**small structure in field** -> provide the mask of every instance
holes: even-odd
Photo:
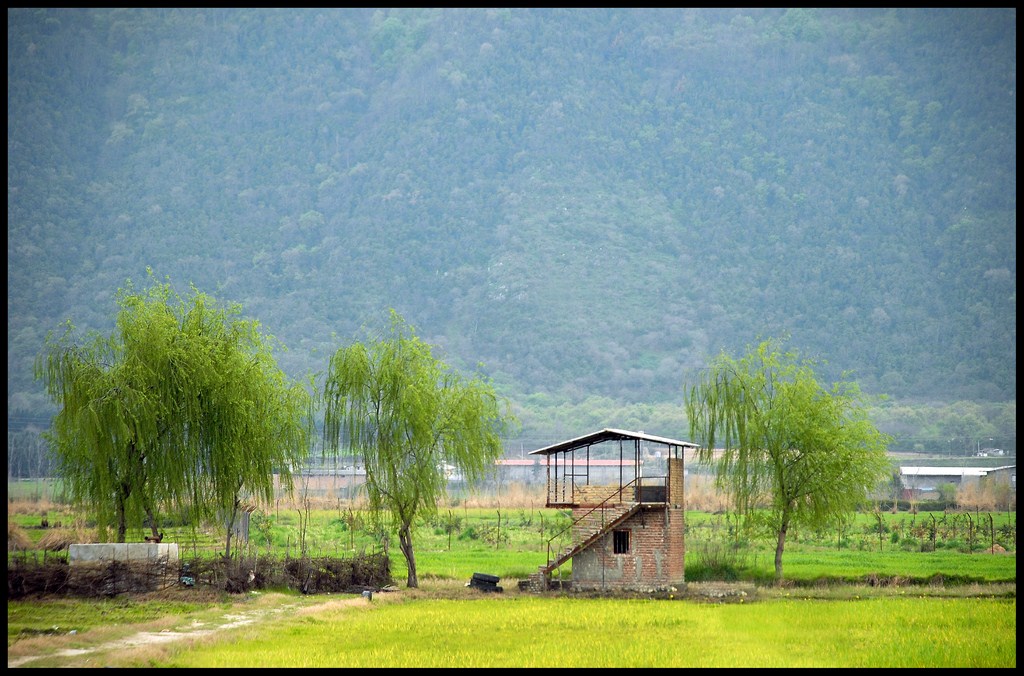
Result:
[[[655,591],[667,589],[685,583],[684,500],[684,450],[697,448],[698,444],[632,431],[608,428],[539,449],[529,453],[546,458],[547,507],[572,509],[572,524],[549,540],[547,561],[527,582],[525,588],[536,591],[550,589],[552,573],[568,561],[572,562],[571,590],[610,590]],[[592,483],[592,458],[618,458],[619,476],[610,483]]]
[[[69,545],[69,564],[73,566],[88,563],[97,563],[106,564],[114,561],[128,564],[137,563],[158,563],[163,565],[172,564],[177,564],[179,548],[177,543],[148,543],[107,543],[73,544]]]
[[[92,587],[94,592],[109,595],[152,591],[166,586],[177,579],[179,552],[178,543],[147,543],[123,543],[73,544],[69,545],[70,585],[76,588]]]
[[[900,466],[900,477],[905,498],[918,498],[939,497],[938,487],[942,484],[951,484],[958,487],[985,481],[1003,481],[1008,483],[1013,493],[1015,493],[1016,465],[1006,465],[997,467],[962,467],[940,466]]]

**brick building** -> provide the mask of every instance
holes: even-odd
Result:
[[[552,573],[568,562],[572,562],[571,588],[575,590],[661,590],[685,582],[684,501],[683,450],[697,448],[696,444],[638,432],[607,428],[597,432],[535,450],[530,454],[544,457],[548,507],[572,509],[572,524],[549,541],[547,562],[529,579],[529,589],[544,590],[550,586]],[[594,459],[616,459],[617,476],[610,481],[593,482]]]

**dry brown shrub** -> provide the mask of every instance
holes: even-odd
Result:
[[[262,507],[265,509],[297,509],[324,510],[337,509],[341,507],[361,508],[367,504],[365,489],[344,475],[315,475],[311,476],[297,476],[294,480],[294,490],[288,495],[280,485],[275,488],[276,494],[274,505]]]
[[[463,506],[471,508],[515,508],[530,509],[543,508],[546,503],[546,487],[542,485],[530,485],[519,483],[514,483],[501,487],[497,492],[481,491],[471,494],[460,501],[458,506]],[[450,503],[448,507],[457,506]]]
[[[38,515],[43,516],[50,512],[66,512],[68,509],[67,505],[59,504],[44,497],[38,500],[22,499],[8,500],[8,515]]]
[[[354,487],[348,485],[344,477],[324,475],[322,476],[296,477],[294,493],[287,495],[279,486],[274,505],[262,507],[267,511],[306,509],[314,510],[359,509],[368,507],[364,486]],[[535,509],[544,507],[547,499],[547,488],[545,483],[512,482],[498,487],[488,486],[474,491],[467,495],[450,494],[447,503],[439,506],[443,508],[462,507],[492,509],[496,508]],[[714,476],[691,475],[686,478],[686,508],[716,513],[728,512],[732,507],[729,497],[714,486]]]
[[[67,549],[70,544],[85,544],[99,542],[95,530],[79,526],[68,528],[54,528],[47,531],[37,545],[38,549],[50,551],[61,551]]]
[[[716,487],[712,476],[691,475],[686,479],[685,490],[686,509],[714,513],[722,513],[730,510],[732,506],[731,502],[727,495]]]
[[[972,481],[961,485],[957,491],[957,503],[963,508],[969,510],[993,511],[996,509],[994,496],[990,490],[984,490],[988,487],[977,481]]]
[[[9,521],[8,524],[8,551],[24,551],[33,548],[33,543],[25,531],[17,525]]]
[[[986,511],[1016,510],[1016,497],[1015,490],[1011,488],[1008,476],[986,478],[979,481],[971,481],[961,484],[958,488],[956,498],[959,505],[964,509]]]
[[[334,497],[330,495],[301,496],[297,491],[294,495],[281,497],[275,501],[274,505],[268,506],[263,504],[259,507],[265,511],[284,510],[304,510],[308,508],[311,511],[327,511],[348,508],[358,509],[366,507],[368,503],[365,498],[359,497],[351,499]]]

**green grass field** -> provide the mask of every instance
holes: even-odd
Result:
[[[280,667],[969,667],[1016,667],[1016,598],[853,596],[846,600],[772,597],[745,603],[717,604],[675,600],[583,598],[568,594],[533,595],[518,593],[486,596],[472,589],[448,590],[445,598],[433,598],[429,591],[377,594],[372,600],[277,595],[276,606],[262,604],[262,621],[204,636],[189,636],[190,626],[210,626],[211,615],[180,605],[164,603],[160,612],[174,613],[175,623],[143,625],[160,637],[180,630],[183,639],[146,645],[145,634],[130,643],[127,628],[86,628],[74,636],[60,636],[48,652],[34,639],[9,645],[9,660],[26,660],[24,666],[211,667],[257,668]],[[117,622],[146,612],[138,607],[121,609],[100,603],[99,611],[114,613]],[[84,602],[77,601],[61,609],[87,623]],[[236,602],[223,619],[244,617],[248,599]],[[16,603],[16,620],[27,604]],[[76,626],[73,618],[63,628]]]
[[[732,516],[695,512],[687,513],[687,580],[732,580],[757,583],[758,595],[729,603],[708,603],[689,598],[596,598],[558,591],[541,596],[519,591],[516,584],[546,561],[548,539],[571,523],[566,513],[548,509],[458,508],[444,509],[417,524],[414,539],[421,590],[405,589],[406,566],[393,538],[389,550],[398,593],[376,594],[371,602],[354,595],[301,596],[293,590],[264,590],[253,595],[183,589],[144,598],[79,599],[51,598],[8,602],[8,660],[32,658],[24,666],[173,666],[180,667],[357,666],[686,666],[1015,667],[1015,513],[860,514],[839,533],[792,532],[783,558],[786,585],[773,584],[773,543],[743,529]],[[341,508],[316,510],[276,509],[254,515],[249,542],[237,548],[240,555],[298,556],[303,540],[309,556],[343,556],[380,549],[382,533],[364,513]],[[153,646],[113,647],[137,631],[184,632],[263,607],[266,603],[281,610],[247,626]],[[223,549],[223,533],[215,527],[167,527],[165,541],[178,541],[184,558],[216,556]],[[90,524],[55,503],[45,512],[9,513],[9,520],[34,544],[56,531],[39,527],[41,519],[88,529]],[[476,571],[498,575],[507,592],[491,596],[463,586]],[[142,541],[143,530],[131,531],[129,541]]]
[[[1015,582],[1015,513],[859,514],[841,533],[792,532],[783,557],[784,577],[795,583],[841,582],[856,583],[872,578],[899,578],[922,583],[937,579],[946,583]],[[570,524],[568,513],[551,509],[461,508],[441,509],[433,518],[419,520],[413,536],[419,577],[468,580],[474,572],[486,572],[507,579],[523,579],[547,561],[547,541]],[[355,552],[380,550],[382,534],[363,512],[342,508],[312,510],[305,516],[293,508],[254,513],[248,543],[236,543],[235,553],[298,557],[304,540],[307,554],[317,557],[346,557]],[[736,520],[725,515],[687,512],[687,580],[724,579],[770,584],[774,576],[774,541],[743,532]],[[179,526],[165,528],[166,541],[179,543],[182,557],[215,556],[224,549],[224,533],[210,526],[195,528]],[[49,531],[39,528],[40,513],[9,515],[9,522],[23,528],[26,535],[37,544]],[[393,536],[389,548],[395,581],[404,583],[407,567]],[[73,514],[56,507],[45,514],[51,524],[71,525],[75,520]],[[140,542],[148,532],[133,528],[127,540]],[[569,575],[572,566],[568,563],[559,573]],[[1005,551],[992,554],[992,545]]]
[[[372,608],[354,607],[322,614],[303,622],[253,629],[244,640],[175,651],[164,664],[179,667],[373,667],[1015,667],[1016,602],[970,599],[875,599],[859,602],[827,601],[785,601],[747,605],[717,605],[638,600],[512,598],[499,600],[444,600],[394,604]]]

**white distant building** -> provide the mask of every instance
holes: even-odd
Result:
[[[933,466],[911,467],[901,467],[900,472],[903,488],[918,494],[935,492],[940,484],[953,484],[958,486],[988,477],[1008,475],[1012,491],[1016,490],[1016,465],[997,467],[941,467]]]

